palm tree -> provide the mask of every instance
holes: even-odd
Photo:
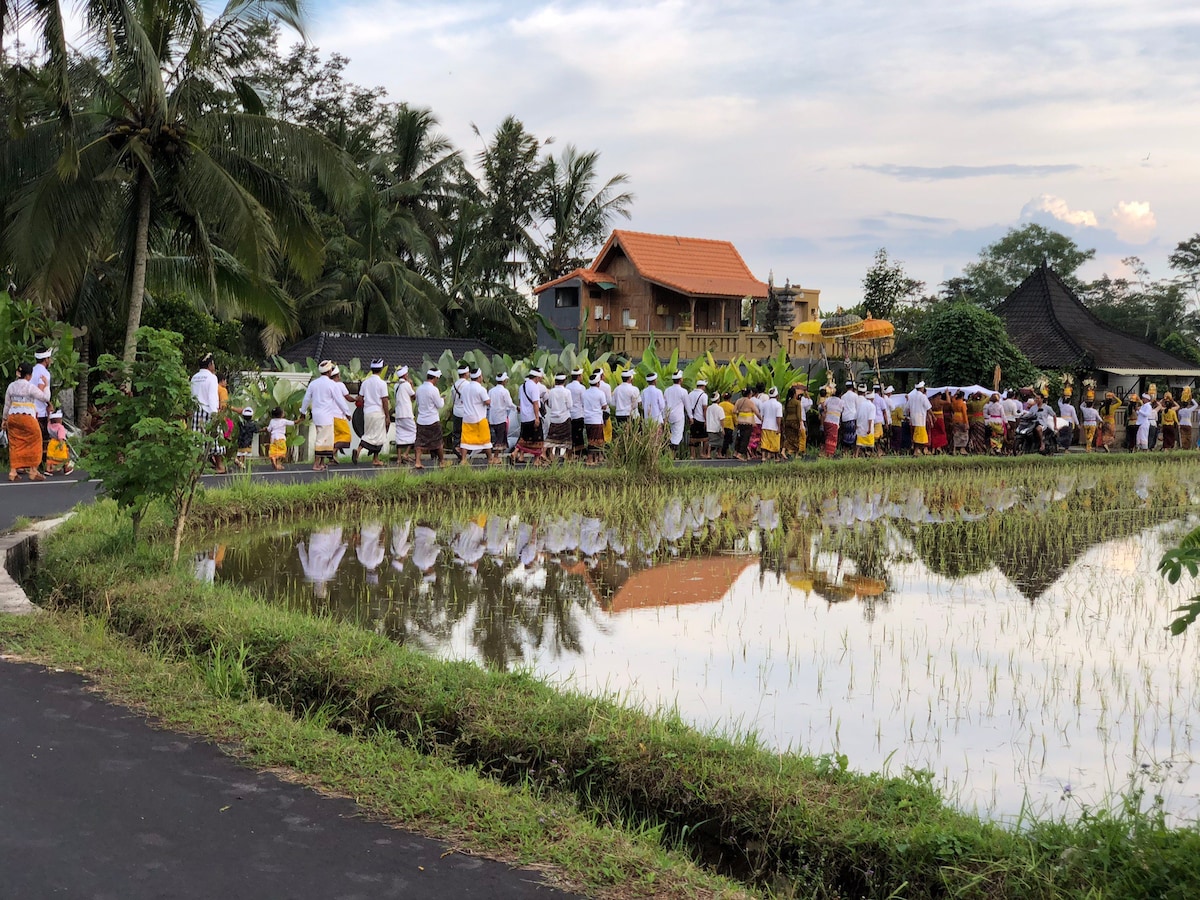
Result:
[[[62,32],[61,4],[36,0],[0,1],[0,21],[7,32],[17,20],[40,28],[45,54],[45,74],[56,113],[0,145],[0,193],[9,215],[0,251],[29,290],[48,306],[62,308],[72,301],[97,261],[115,264],[127,302],[124,359],[132,363],[147,283],[184,289],[212,309],[239,305],[286,332],[295,320],[290,301],[274,282],[275,271],[283,264],[304,279],[320,274],[324,244],[311,207],[292,183],[314,187],[340,204],[348,196],[351,169],[342,153],[315,132],[268,117],[237,69],[248,28],[273,15],[298,26],[300,0],[234,0],[209,24],[196,0],[89,0],[81,4],[87,37],[102,49],[97,59],[69,55]]]
[[[588,263],[587,256],[603,242],[614,216],[629,218],[634,194],[617,190],[629,181],[627,175],[618,173],[597,189],[599,152],[580,153],[573,145],[567,145],[559,158],[550,157],[546,162],[543,192],[540,206],[542,239],[531,243],[527,250],[535,283],[546,283]]]

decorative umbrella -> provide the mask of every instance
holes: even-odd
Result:
[[[850,313],[844,313],[840,308],[836,314],[821,321],[820,332],[823,338],[836,338],[851,337],[856,335],[863,329],[863,320],[857,315]]]
[[[793,329],[793,338],[799,342],[807,344],[818,343],[823,340],[822,331],[822,321],[814,319],[797,325]]]
[[[867,318],[862,322],[862,328],[854,336],[855,341],[865,341],[882,340],[893,337],[895,332],[894,325],[887,320],[875,319],[868,314]]]

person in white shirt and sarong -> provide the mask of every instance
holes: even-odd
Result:
[[[458,449],[461,463],[468,465],[470,456],[472,452],[486,451],[490,459],[492,447],[491,432],[487,414],[490,398],[482,383],[482,371],[477,369],[470,373],[470,379],[461,389],[462,416],[461,437]]]
[[[329,359],[319,363],[318,376],[309,383],[302,402],[300,412],[302,416],[310,413],[314,427],[314,471],[324,471],[335,456],[335,421],[339,418],[347,420],[351,414],[351,408],[345,398],[344,387],[330,377],[336,368]]]
[[[198,371],[190,379],[190,390],[196,405],[191,421],[192,430],[198,432],[211,433],[210,422],[220,409],[221,404],[213,355],[209,352],[201,359]],[[216,472],[221,475],[225,472],[224,457],[226,448],[218,439],[209,446],[209,456]]]
[[[509,379],[508,372],[502,372],[496,378],[496,385],[489,390],[488,418],[492,448],[489,461],[495,463],[500,461],[500,455],[508,446],[508,423],[510,413],[517,409],[507,386]]]
[[[395,389],[395,427],[396,461],[397,465],[404,465],[410,460],[416,441],[416,425],[414,407],[415,391],[408,366],[402,366],[398,373],[398,379]]]
[[[442,374],[439,369],[431,368],[426,372],[426,380],[415,390],[416,426],[415,453],[414,469],[423,469],[422,452],[428,452],[431,458],[440,465],[444,460],[444,439],[440,412],[446,403],[437,384]]]
[[[602,372],[596,371],[590,379],[590,385],[583,395],[584,419],[587,436],[587,465],[594,465],[602,458],[605,445],[605,432],[604,428],[608,415],[608,403],[607,394],[600,385],[602,381]]]
[[[637,415],[639,405],[641,401],[641,393],[632,382],[634,373],[633,369],[625,369],[621,374],[622,382],[612,391],[613,415],[616,427],[621,428]]]
[[[566,373],[555,374],[555,385],[547,392],[545,416],[548,425],[545,437],[545,447],[547,455],[552,458],[565,459],[572,448],[572,422],[571,415],[573,403],[573,395],[566,385]]]
[[[665,414],[672,454],[677,457],[683,440],[688,418],[687,413],[688,392],[682,386],[683,373],[677,370],[672,377],[672,384],[664,392]]]
[[[365,451],[373,457],[372,465],[376,467],[384,466],[379,458],[387,444],[388,422],[390,410],[390,389],[381,376],[384,365],[384,359],[373,359],[370,365],[371,372],[363,381],[359,389],[359,395],[362,399],[363,407],[363,433],[360,439],[359,448],[354,451],[353,460],[357,462],[359,451]]]

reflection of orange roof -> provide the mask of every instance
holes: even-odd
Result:
[[[745,557],[715,556],[681,560],[643,570],[631,575],[613,598],[608,612],[618,612],[626,610],[719,601],[732,586],[737,577],[753,562]]]
[[[769,286],[756,278],[731,242],[718,240],[651,234],[615,229],[591,266],[534,288],[536,294],[571,278],[582,277],[585,283],[594,284],[608,280],[607,268],[613,254],[619,251],[624,253],[642,278],[686,295],[725,297],[745,297],[766,298]]]

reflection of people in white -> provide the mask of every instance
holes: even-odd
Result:
[[[373,584],[378,583],[378,569],[384,560],[385,556],[382,534],[383,528],[382,523],[375,522],[362,525],[356,548],[356,554],[360,563],[367,571],[367,582]]]
[[[306,580],[314,583],[314,595],[319,598],[328,596],[328,583],[334,579],[347,547],[343,540],[341,527],[332,527],[311,533],[307,548],[302,540],[297,547],[299,556]]]
[[[197,581],[211,584],[215,581],[216,567],[216,554],[215,550],[208,550],[197,554],[195,561],[195,577]]]
[[[406,521],[401,525],[393,525],[391,536],[391,552],[392,556],[391,567],[397,571],[402,571],[404,567],[404,561],[408,556],[411,549],[410,543],[411,521]]]
[[[413,563],[423,574],[427,580],[432,580],[434,576],[433,569],[440,555],[441,549],[437,542],[436,531],[428,526],[418,526],[415,531],[412,558]]]
[[[486,550],[486,538],[484,529],[477,522],[471,521],[461,528],[453,540],[451,548],[455,556],[455,561],[473,570],[485,554]]]

